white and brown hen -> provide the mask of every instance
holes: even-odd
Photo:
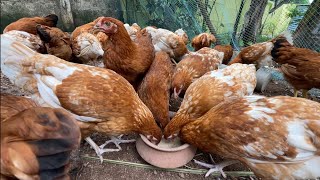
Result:
[[[193,120],[202,116],[213,107],[222,102],[231,98],[244,96],[248,95],[252,95],[256,85],[256,70],[254,65],[248,65],[237,63],[222,69],[215,70],[207,73],[198,79],[189,86],[185,94],[184,98],[178,111],[173,118],[165,128],[164,133],[165,138],[171,139],[177,136],[184,125]]]
[[[264,179],[315,179],[320,177],[320,103],[305,99],[282,96],[273,97],[255,96],[247,96],[245,97],[233,99],[223,102],[209,110],[205,115],[183,126],[180,135],[183,141],[193,145],[204,151],[231,159],[238,160],[244,163],[254,172],[257,177]],[[219,169],[215,165],[214,169]]]
[[[156,52],[162,51],[167,52],[170,56],[172,58],[177,59],[181,57],[188,52],[188,50],[183,38],[176,34],[166,29],[158,28],[156,28],[149,26],[145,28],[144,28],[152,37],[152,42],[154,46]]]
[[[181,61],[176,65],[172,80],[172,89],[174,93],[174,97],[177,98],[179,95],[184,93],[192,82],[206,73],[213,70],[217,69],[219,64],[221,64],[224,55],[223,54],[225,53],[209,48],[203,48],[196,52],[191,52],[183,57]]]
[[[98,37],[101,36],[106,36],[104,33],[100,32],[95,32],[93,28],[96,22],[99,18],[98,19],[92,22],[83,25],[78,27],[72,32],[71,37],[71,44],[73,52],[74,55],[82,61],[82,63],[94,62],[95,63],[99,58],[100,57],[101,59],[104,53],[103,47],[101,43],[107,40],[107,37],[101,38]]]
[[[102,159],[101,153],[105,152],[122,150],[119,146],[118,149],[103,149],[95,144],[89,136],[94,132],[98,132],[113,136],[122,134],[133,133],[139,133],[144,135],[152,141],[160,142],[162,134],[160,129],[156,123],[151,112],[139,98],[133,87],[122,77],[112,70],[68,62],[51,55],[45,55],[37,53],[22,44],[4,36],[1,36],[1,72],[8,77],[13,84],[28,91],[32,94],[32,98],[38,105],[56,108],[62,108],[68,111],[78,120],[77,122],[81,129],[82,136],[93,147],[100,158]],[[115,140],[114,143],[118,144],[122,141]]]

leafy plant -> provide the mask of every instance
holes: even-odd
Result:
[[[296,7],[289,9],[289,11],[286,16],[289,18],[297,17],[298,16],[302,16],[303,14],[303,13],[299,11],[297,7]]]
[[[266,33],[271,35],[273,38],[276,28],[277,30],[277,26],[274,22],[270,22],[266,24],[265,27],[265,31]]]

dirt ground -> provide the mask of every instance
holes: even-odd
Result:
[[[115,180],[139,179],[154,180],[168,180],[191,179],[195,179],[200,180],[205,178],[204,175],[207,171],[192,161],[185,166],[178,169],[188,169],[192,168],[201,169],[197,174],[178,172],[173,172],[163,169],[156,168],[147,164],[139,155],[135,147],[135,143],[121,144],[123,150],[119,152],[104,153],[104,158],[108,159],[101,164],[94,151],[87,143],[82,142],[80,148],[72,154],[71,161],[71,167],[70,174],[72,179],[81,180]],[[293,96],[293,89],[284,81],[270,81],[264,93],[254,93],[259,95],[271,96],[282,95]],[[11,83],[1,74],[1,93],[6,93],[18,95],[28,95],[22,92],[17,88],[13,87]],[[251,171],[243,165],[239,164],[232,165],[224,169],[226,171],[243,171],[247,172]],[[208,154],[198,151],[194,159],[209,163],[210,161]],[[109,138],[98,134],[95,134],[90,137],[98,144],[102,144]],[[320,102],[319,90],[317,93],[310,94],[309,99]],[[234,177],[229,174],[228,179],[254,179],[253,176]],[[214,156],[215,163],[223,161],[222,159]],[[129,139],[137,137],[136,135],[125,136],[124,139]],[[125,162],[140,163],[133,165],[126,165]],[[220,176],[211,176],[207,179],[216,179]],[[115,148],[111,144],[109,148]],[[115,162],[109,160],[117,160]]]

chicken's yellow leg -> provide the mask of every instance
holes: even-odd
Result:
[[[297,97],[298,95],[298,90],[294,88],[294,97]]]

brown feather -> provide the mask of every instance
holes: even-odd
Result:
[[[156,120],[161,126],[163,129],[169,121],[169,108],[170,88],[172,75],[173,71],[173,67],[169,55],[165,52],[161,51],[156,53],[155,58],[151,66],[139,87],[137,92],[142,101],[147,105],[153,114]]]

